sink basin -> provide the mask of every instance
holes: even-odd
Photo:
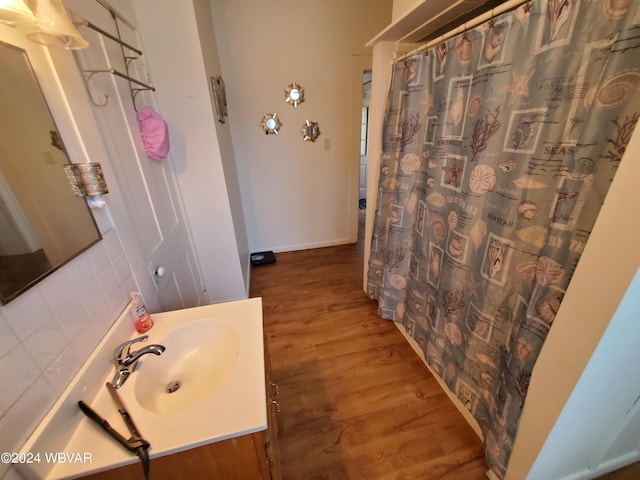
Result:
[[[239,354],[239,338],[235,330],[227,324],[211,319],[201,319],[179,327],[156,342],[165,346],[166,350],[162,355],[141,357],[139,370],[135,374],[135,397],[142,407],[152,412],[167,413],[180,411],[199,403],[222,387],[225,381],[236,367]]]
[[[139,367],[117,392],[144,438],[151,443],[150,455],[152,459],[181,451],[267,429],[267,418],[261,298],[252,298],[153,314],[154,325],[145,344],[135,345],[163,344],[167,349],[161,356],[143,355],[139,361]],[[84,401],[118,431],[125,432],[124,422],[104,384],[113,378],[112,356],[115,346],[140,335],[132,329],[129,307],[123,312],[23,447],[21,453],[33,455],[37,452],[44,458],[44,452],[86,452],[88,447],[93,453],[90,462],[26,462],[15,465],[24,478],[55,480],[77,478],[136,462],[138,458],[112,439],[98,426],[79,411],[78,400]]]

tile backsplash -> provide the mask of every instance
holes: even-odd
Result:
[[[102,240],[20,296],[0,309],[0,452],[17,452],[63,391],[128,303],[128,292],[137,289],[130,265],[118,234],[105,210],[94,213],[103,237]],[[0,479],[19,478],[9,465],[0,462]]]

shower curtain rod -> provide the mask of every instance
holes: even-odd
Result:
[[[461,25],[434,39],[429,40],[424,44],[408,52],[396,57],[394,61],[402,61],[422,51],[426,51],[432,47],[449,39],[454,36],[474,28],[483,23],[497,16],[515,9],[526,3],[532,2],[529,0],[507,0],[507,1],[476,17],[472,20]]]

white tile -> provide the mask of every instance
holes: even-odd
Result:
[[[91,319],[97,332],[98,332],[102,338],[113,324],[117,317],[112,312],[111,308],[105,303],[91,313]]]
[[[132,271],[131,266],[126,255],[123,253],[117,257],[111,262],[117,274],[118,278],[121,282],[132,275]]]
[[[0,357],[4,356],[8,352],[17,345],[19,341],[12,329],[7,319],[4,314],[4,309],[1,309],[0,314]]]
[[[126,300],[128,303],[130,299],[130,292],[139,291],[140,289],[132,275],[124,280],[121,287],[123,296]]]
[[[101,284],[97,277],[93,277],[83,285],[78,288],[78,293],[85,308],[93,321],[93,316],[95,312],[103,308],[107,298],[106,294],[104,292]]]
[[[105,234],[103,237],[104,246],[110,259],[113,260],[117,257],[123,252],[123,248],[119,237],[116,230],[114,229]]]
[[[113,267],[109,264],[104,268],[100,271],[99,271],[97,275],[104,292],[107,298],[115,291],[119,288],[120,282]]]
[[[22,345],[18,345],[0,359],[0,372],[2,372],[2,387],[0,390],[0,408],[8,412],[21,395],[22,396],[41,374],[41,370],[27,351]]]
[[[93,323],[87,323],[71,341],[71,346],[77,358],[82,359],[81,364],[83,364],[93,351],[105,332],[101,332],[101,335]]]
[[[48,307],[38,289],[32,289],[20,296],[4,307],[4,311],[11,327],[21,341],[34,331],[43,322],[52,316],[52,313]]]
[[[94,272],[99,272],[108,265],[111,264],[103,242],[102,240],[101,242],[93,246],[87,253],[92,266]]]
[[[106,233],[114,228],[113,220],[112,220],[108,207],[102,208],[92,208],[91,211],[93,215],[95,221],[102,236],[104,236]],[[107,194],[104,198],[108,203],[109,197]]]
[[[118,289],[108,298],[107,303],[111,311],[112,318],[113,318],[112,322],[115,321],[122,312],[128,303],[129,299],[128,290],[124,293],[123,289]]]
[[[67,345],[68,341],[64,334],[60,325],[52,318],[42,324],[39,328],[23,341],[23,345],[29,352],[40,368],[44,370]]]
[[[89,255],[86,253],[75,258],[64,267],[76,287],[80,287],[90,281],[95,277],[95,273],[92,267]]]
[[[44,376],[50,385],[51,385],[58,396],[63,392],[74,376],[78,371],[86,359],[76,352],[71,345],[68,345],[61,353],[57,355],[48,367],[44,370]]]
[[[69,340],[75,336],[86,321],[88,321],[89,316],[85,309],[77,292],[71,281],[67,272],[63,270],[59,272],[58,279],[56,282],[47,283],[41,287],[43,295],[49,307],[53,312],[56,319],[62,328],[65,335]]]
[[[53,304],[57,303],[56,300],[58,296],[63,295],[65,291],[74,290],[74,286],[70,279],[69,275],[65,269],[60,269],[39,284],[36,288],[40,290],[42,296],[49,307]]]
[[[17,452],[44,417],[57,398],[57,396],[54,391],[43,378],[38,378],[34,383],[19,399],[15,404],[0,421],[0,452]]]

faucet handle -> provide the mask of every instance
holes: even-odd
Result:
[[[129,349],[132,344],[139,342],[143,342],[148,339],[148,335],[143,335],[143,336],[135,338],[131,340],[124,342],[117,347],[114,352],[113,360],[117,363],[129,354]]]

